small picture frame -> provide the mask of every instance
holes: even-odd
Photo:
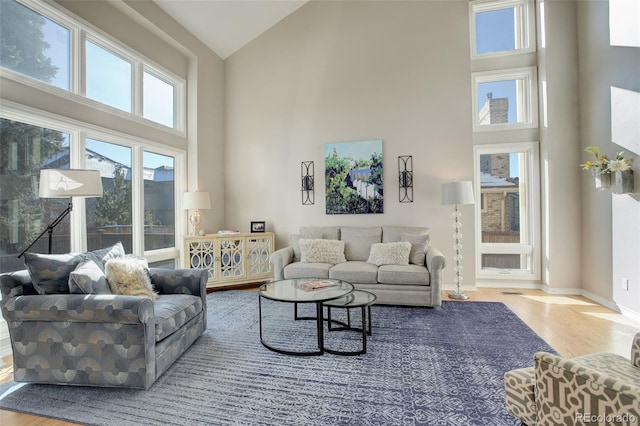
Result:
[[[261,233],[265,232],[265,222],[263,221],[252,221],[251,224],[250,228],[252,233]]]

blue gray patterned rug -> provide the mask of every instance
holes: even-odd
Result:
[[[444,302],[442,309],[372,306],[373,330],[366,355],[349,357],[326,354],[314,357],[292,357],[269,351],[260,344],[257,292],[232,290],[215,292],[208,296],[209,329],[148,391],[39,385],[22,385],[11,382],[0,386],[0,408],[87,424],[104,425],[159,425],[163,424],[208,425],[519,425],[504,409],[503,374],[510,369],[532,365],[533,353],[540,350],[554,351],[502,303],[490,302]],[[314,338],[313,321],[292,321],[292,305],[268,301],[264,305],[265,339],[298,350]],[[327,346],[347,350],[360,341],[355,333],[335,331],[327,334]]]

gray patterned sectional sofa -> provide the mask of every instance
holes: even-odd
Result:
[[[60,255],[37,255],[30,265],[31,274],[26,270],[0,274],[1,303],[2,314],[8,325],[13,352],[14,378],[16,382],[135,388],[148,389],[191,345],[206,330],[206,270],[148,268],[151,281],[158,296],[155,301],[139,296],[78,292],[71,294],[65,285],[71,272],[84,260],[90,258],[104,261],[114,252],[107,249],[82,254]],[[43,274],[39,277],[31,276],[38,271]]]
[[[271,255],[270,260],[274,267],[274,276],[275,280],[299,278],[327,278],[344,280],[353,284],[356,288],[374,293],[377,297],[376,303],[383,304],[440,307],[441,303],[441,289],[442,271],[447,263],[441,252],[430,244],[429,228],[400,226],[360,227],[328,226],[330,227],[300,227],[300,233],[290,235],[290,246],[279,249]],[[304,248],[321,247],[321,257],[314,252],[305,253]],[[343,253],[330,252],[336,248],[343,247]],[[404,260],[399,260],[398,252],[404,256]],[[410,248],[408,255],[403,244]],[[317,240],[329,240],[325,242]]]

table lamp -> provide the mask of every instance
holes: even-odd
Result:
[[[183,209],[192,210],[189,220],[192,226],[192,235],[197,235],[197,229],[201,222],[201,215],[198,209],[210,209],[210,198],[208,192],[201,192],[196,191],[192,192],[185,192],[183,195]]]

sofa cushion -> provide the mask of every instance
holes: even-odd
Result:
[[[429,235],[429,227],[421,227],[399,226],[382,226],[382,242],[391,242],[402,241],[402,234],[424,234]]]
[[[333,266],[329,271],[329,278],[343,280],[352,283],[376,283],[377,279],[377,273],[378,267],[370,263],[359,261],[349,261]]]
[[[427,253],[430,243],[430,236],[427,234],[414,234],[402,233],[399,241],[406,241],[411,243],[411,249],[409,257],[409,262],[412,264],[421,265],[425,265],[426,251]]]
[[[299,241],[301,257],[301,263],[327,263],[334,264],[341,263],[346,261],[344,252],[345,250],[345,243],[338,240],[314,239],[309,239],[301,238]]]
[[[300,227],[300,234],[302,238],[313,239],[325,239],[340,240],[340,226],[332,226],[322,227]]]
[[[394,265],[383,265],[378,268],[378,274],[377,279],[378,283],[389,284],[404,284],[429,285],[430,280],[429,272],[425,266],[413,265],[402,266]]]
[[[70,273],[68,282],[70,293],[75,294],[112,294],[104,272],[94,260],[84,260],[77,266],[75,270]]]
[[[379,227],[342,227],[340,231],[341,236],[341,240],[345,242],[345,256],[348,261],[361,261],[366,262],[369,257],[371,246],[375,243],[381,243],[382,229]]]
[[[376,243],[372,245],[369,257],[367,262],[378,266],[385,265],[409,265],[409,257],[412,245],[410,242],[404,241],[405,242],[381,243]]]
[[[160,295],[154,303],[155,321],[155,341],[158,342],[176,331],[202,311],[202,301],[200,297],[189,295],[175,294],[169,295]]]
[[[132,257],[125,257],[121,259],[111,259],[106,262],[105,267],[105,274],[110,287],[113,294],[140,296],[154,301],[157,297],[153,289],[150,278],[146,260]]]
[[[82,260],[81,254],[40,254],[28,252],[24,254],[26,268],[29,272],[34,288],[40,295],[49,294],[69,294],[69,289],[68,280],[70,274]]]
[[[335,265],[327,263],[307,263],[295,262],[284,267],[283,274],[284,279],[307,278],[329,278],[329,269]]]

